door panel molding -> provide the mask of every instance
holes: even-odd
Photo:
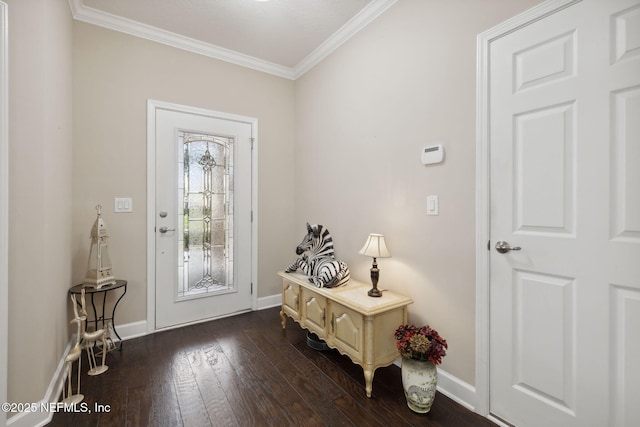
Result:
[[[490,187],[489,141],[489,56],[491,43],[505,36],[581,1],[582,0],[548,0],[478,35],[476,42],[477,62],[476,75],[476,223],[476,357],[475,400],[473,405],[476,412],[491,419],[489,401],[490,394],[489,385],[489,363],[490,359],[489,344],[489,296],[490,271],[489,267],[490,207],[489,191]]]
[[[251,297],[251,310],[257,309],[257,258],[258,238],[257,209],[258,181],[257,160],[258,122],[255,118],[205,109],[150,99],[147,99],[147,106],[147,333],[152,333],[156,331],[156,269],[155,261],[156,243],[155,217],[156,200],[156,111],[161,110],[197,115],[219,119],[251,124],[253,139],[253,148],[251,152],[251,208],[254,219],[251,223],[251,281],[254,285]]]

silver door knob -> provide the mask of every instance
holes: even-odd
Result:
[[[496,250],[500,253],[506,253],[510,251],[517,251],[521,250],[521,247],[515,246],[516,247],[511,247],[509,243],[505,241],[498,241],[495,246]]]
[[[169,229],[165,226],[161,227],[159,229],[160,234],[161,233],[167,233],[169,231],[175,231],[175,229]]]

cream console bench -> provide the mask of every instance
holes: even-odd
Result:
[[[366,294],[372,285],[352,280],[345,286],[331,289],[315,287],[303,274],[278,272],[283,279],[281,316],[283,330],[286,326],[286,315],[290,317],[304,328],[318,335],[329,347],[334,348],[362,367],[364,371],[366,393],[367,397],[371,397],[373,377],[376,368],[390,365],[399,357],[394,336],[395,331],[399,325],[407,323],[407,306],[413,302],[410,298],[388,291],[383,292],[382,297],[370,297]]]

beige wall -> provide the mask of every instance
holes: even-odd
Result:
[[[88,234],[95,217],[95,205],[99,203],[105,208],[103,216],[110,232],[110,250],[115,276],[129,280],[128,292],[118,307],[118,324],[146,320],[146,261],[146,161],[146,118],[147,98],[258,118],[259,197],[258,206],[259,240],[258,297],[272,295],[281,291],[275,273],[289,260],[285,254],[288,248],[284,241],[291,240],[293,216],[293,175],[294,83],[288,80],[80,22],[74,22],[74,91],[73,228],[72,233],[74,282],[81,282],[84,276],[89,243]],[[114,214],[113,197],[133,197],[133,213]]]
[[[305,221],[325,224],[333,235],[337,254],[349,264],[354,278],[368,282],[371,259],[357,254],[370,232],[384,233],[393,258],[379,260],[381,286],[412,296],[409,321],[418,324],[429,323],[449,341],[449,351],[441,367],[469,384],[475,384],[475,117],[476,35],[539,2],[535,0],[503,1],[402,0],[329,57],[296,82],[296,228],[302,236]],[[430,166],[421,165],[420,154],[422,147],[442,141],[446,152],[444,163]],[[440,216],[426,216],[427,195],[439,195]]]
[[[8,402],[36,402],[43,397],[68,342],[67,293],[71,278],[71,230],[72,108],[71,104],[72,20],[67,0],[8,0],[9,32],[9,130],[10,182],[9,287]]]

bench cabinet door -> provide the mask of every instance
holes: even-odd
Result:
[[[294,283],[284,280],[283,283],[283,290],[282,307],[283,311],[296,320],[300,320],[300,311],[299,307],[300,299],[300,286]]]
[[[348,308],[336,303],[332,303],[331,310],[330,332],[333,338],[337,343],[337,348],[344,353],[350,356],[354,362],[362,362],[364,353],[364,320],[362,315]]]
[[[314,292],[313,292],[303,288],[302,306],[304,322],[304,326],[309,330],[317,334],[321,338],[325,338],[327,335],[326,329],[327,321],[327,302],[326,298]]]

